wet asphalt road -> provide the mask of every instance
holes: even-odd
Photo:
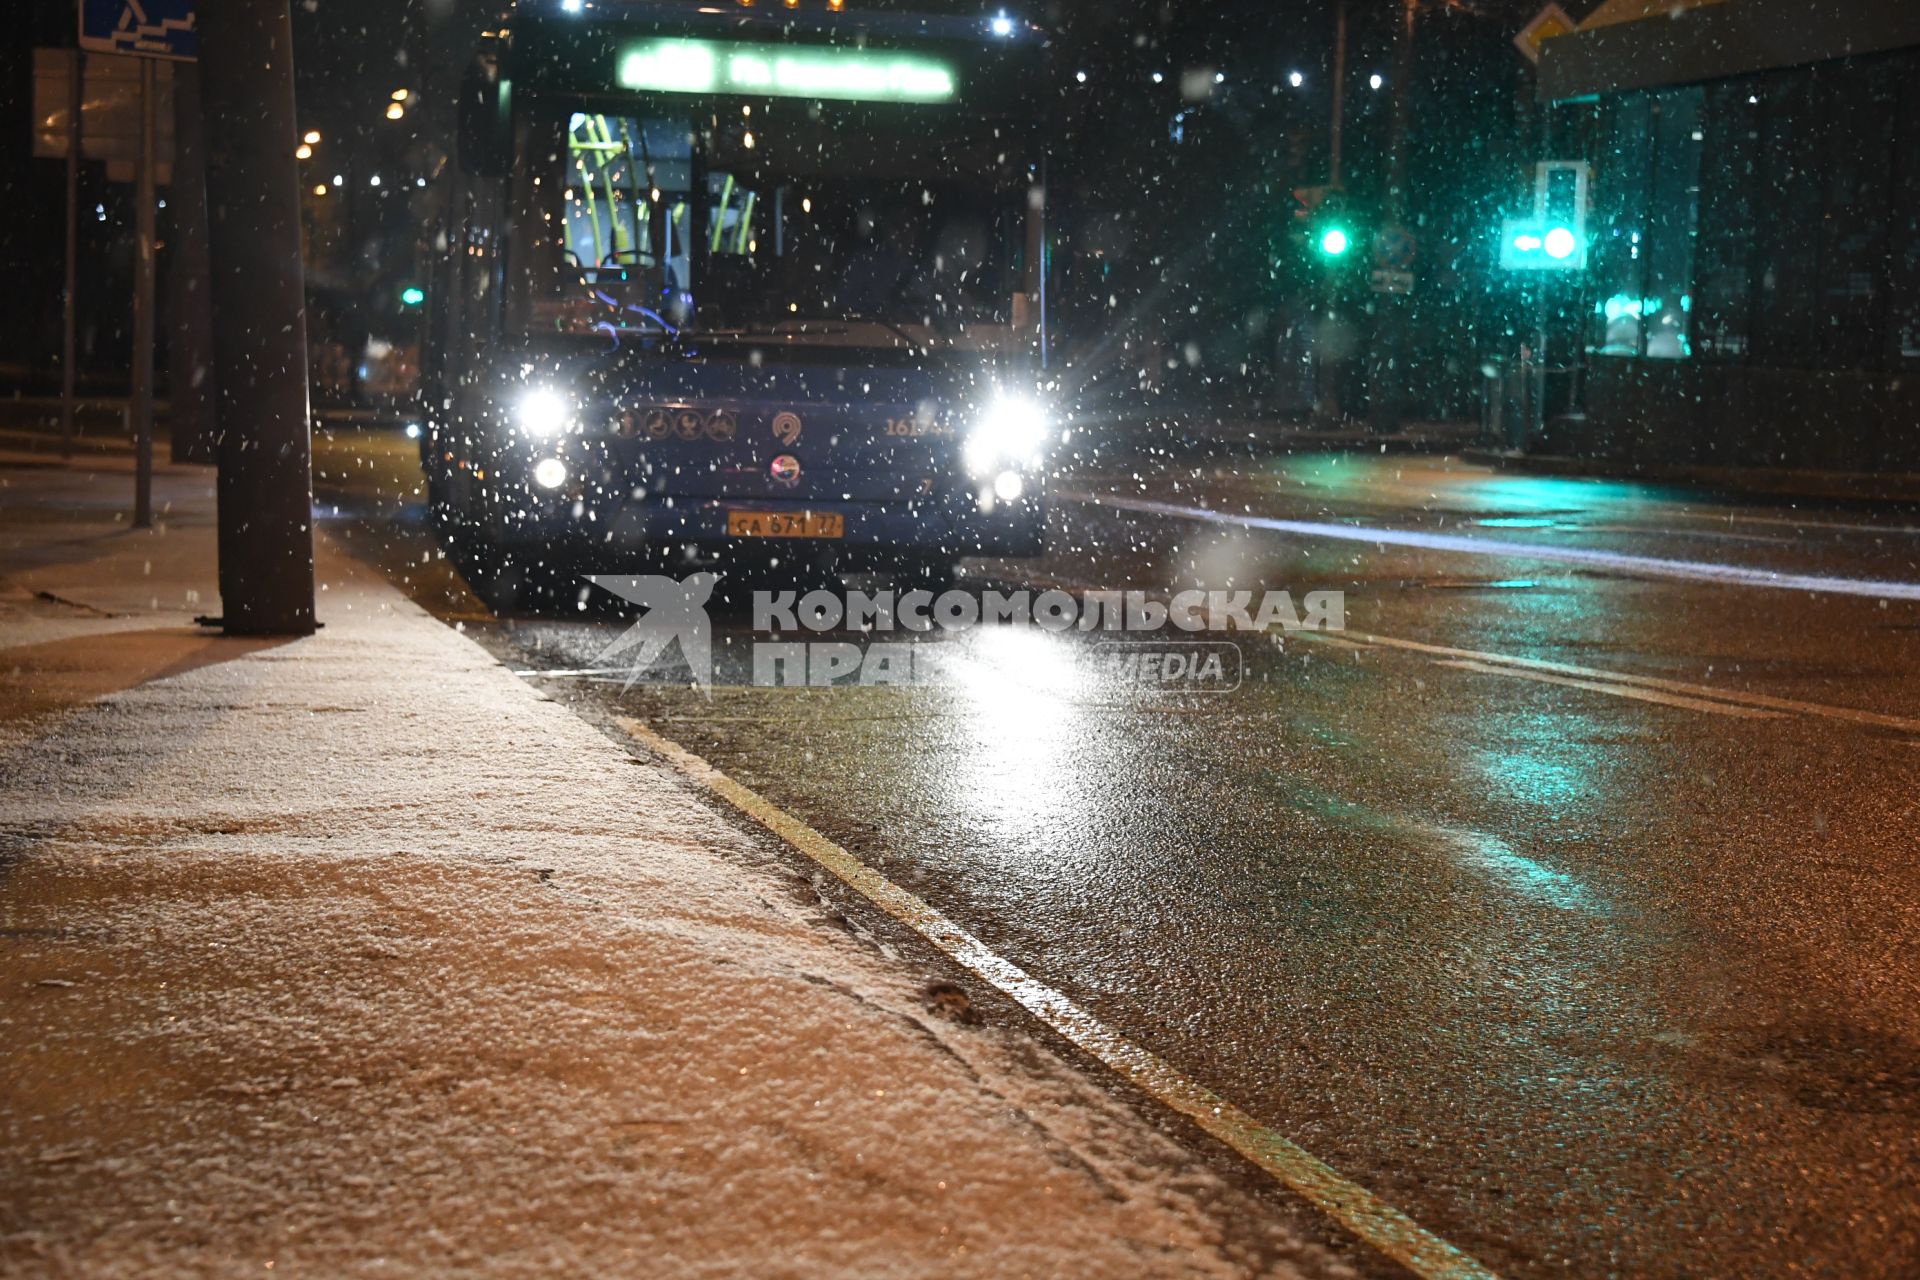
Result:
[[[1920,584],[1920,519],[1881,511],[1727,506],[1635,485],[1508,476],[1452,461],[1327,455],[1215,469],[1158,463],[1066,478],[1045,561],[973,566],[969,581],[1166,592],[1200,586],[1344,591],[1349,632],[1340,638],[1238,636],[1245,679],[1232,693],[1163,692],[1104,677],[1082,659],[1109,636],[989,630],[929,639],[941,679],[911,688],[768,689],[750,685],[748,617],[716,618],[717,682],[709,701],[663,675],[638,683],[532,674],[555,694],[634,716],[700,754],[944,910],[1004,955],[1495,1269],[1512,1276],[1916,1276],[1920,1257],[1920,602],[1645,575],[1627,562],[1572,566],[1508,548],[1480,554],[1294,533],[1112,506],[1118,501],[1680,561],[1699,577],[1719,566]],[[585,669],[625,622],[602,614],[467,625],[529,673]]]

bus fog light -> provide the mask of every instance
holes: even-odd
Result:
[[[1018,500],[1024,492],[1024,482],[1020,474],[1014,471],[1003,471],[996,477],[993,487],[995,495],[1002,501],[1011,503]]]
[[[542,488],[550,490],[557,489],[564,485],[568,477],[568,470],[564,463],[555,458],[546,458],[537,462],[533,470],[533,477],[536,484]]]

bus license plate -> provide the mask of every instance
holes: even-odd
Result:
[[[735,537],[804,538],[839,539],[844,537],[844,515],[840,513],[741,511],[729,511],[727,519],[727,535]]]

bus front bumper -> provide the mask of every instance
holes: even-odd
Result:
[[[1046,519],[1045,494],[1031,490],[1010,501],[967,494],[937,495],[906,501],[823,502],[808,500],[658,497],[630,498],[612,507],[561,494],[523,506],[498,522],[492,536],[499,545],[572,550],[596,560],[690,548],[713,553],[767,553],[786,546],[795,554],[826,552],[942,558],[1037,555],[1042,548]],[[776,520],[741,519],[755,515],[775,516]]]

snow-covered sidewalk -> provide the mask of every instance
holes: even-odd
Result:
[[[192,614],[213,611],[210,474],[165,470],[163,532],[117,530],[122,474],[0,468],[0,1274],[124,1275],[1229,1275],[1323,1269],[1274,1222],[1274,1201],[1226,1180],[1018,1027],[957,1020],[933,959],[887,951],[841,927],[767,849],[680,784],[514,677],[478,647],[322,542],[322,633],[284,644],[228,641],[194,631]]]

